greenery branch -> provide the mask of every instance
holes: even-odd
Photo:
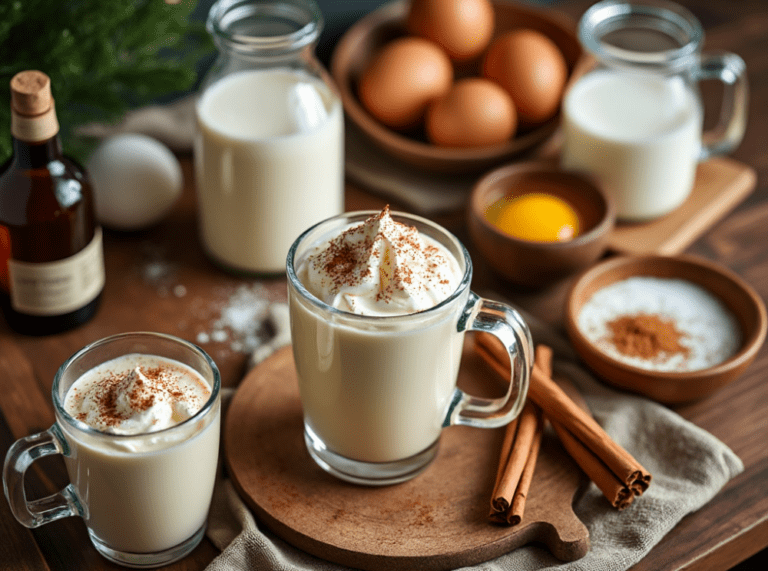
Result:
[[[78,126],[93,122],[116,123],[129,110],[164,97],[182,93],[196,85],[198,63],[213,52],[213,44],[202,23],[189,19],[197,0],[181,0],[176,3],[154,0],[8,0],[0,2],[0,164],[11,155],[9,80],[17,73],[26,69],[39,69],[50,76],[65,151],[83,162],[94,143],[74,134]]]

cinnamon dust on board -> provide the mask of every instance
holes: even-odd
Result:
[[[656,314],[647,314],[642,313],[635,315],[624,315],[606,323],[611,334],[610,341],[618,351],[627,356],[651,360],[662,356],[681,355],[686,359],[690,352],[688,347],[681,345],[680,339],[687,336],[678,330],[673,320],[666,320]]]

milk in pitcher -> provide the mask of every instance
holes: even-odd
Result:
[[[237,72],[223,77],[204,92],[196,106],[198,126],[194,150],[201,233],[204,246],[211,257],[226,267],[250,273],[278,273],[284,271],[286,256],[293,240],[307,227],[343,211],[343,112],[340,99],[325,83],[301,70],[282,68],[269,68]]]
[[[561,161],[564,167],[586,172],[595,176],[614,200],[618,219],[629,221],[646,221],[668,214],[682,205],[693,191],[698,163],[712,157],[728,153],[741,141],[746,123],[748,86],[744,61],[737,55],[726,52],[707,53],[702,51],[704,33],[700,22],[687,8],[668,0],[600,0],[587,9],[579,21],[577,34],[584,51],[595,61],[576,80],[564,97],[562,107],[564,140]],[[703,132],[704,103],[700,97],[699,83],[704,80],[718,80],[723,86],[722,102],[715,127]]]
[[[651,75],[621,75],[601,69],[578,81],[565,97],[563,105],[563,130],[565,138],[562,159],[564,167],[590,172],[598,177],[615,200],[618,217],[627,220],[643,220],[657,217],[673,210],[687,198],[693,186],[698,159],[701,150],[702,110],[698,99],[680,78],[667,78]]]

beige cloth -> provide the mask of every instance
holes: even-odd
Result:
[[[595,417],[612,437],[638,459],[653,475],[653,482],[647,492],[625,511],[617,512],[594,485],[590,484],[574,504],[575,513],[586,525],[590,534],[591,548],[587,555],[578,561],[563,563],[539,546],[525,546],[487,562],[465,569],[491,571],[565,570],[570,571],[622,571],[634,565],[686,515],[694,512],[715,496],[728,481],[743,470],[743,463],[728,447],[713,436],[665,407],[646,399],[617,392],[596,381],[577,361],[566,340],[530,316],[525,316],[531,329],[534,341],[552,346],[555,352],[554,372],[572,380],[582,391]],[[208,571],[267,570],[294,571],[340,571],[348,568],[318,559],[291,546],[261,527],[239,497],[228,479],[222,476],[217,483],[208,524],[208,536],[223,552],[208,566]]]

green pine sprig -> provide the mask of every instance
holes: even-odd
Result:
[[[213,44],[202,23],[189,19],[197,0],[185,0],[173,5],[160,0],[8,0],[0,4],[0,164],[11,154],[10,127],[10,79],[17,73],[26,69],[37,69],[49,75],[66,152],[83,162],[93,144],[74,133],[78,126],[96,121],[110,123],[118,122],[127,111],[162,97],[182,92],[194,86],[197,76],[197,63],[213,52]]]

